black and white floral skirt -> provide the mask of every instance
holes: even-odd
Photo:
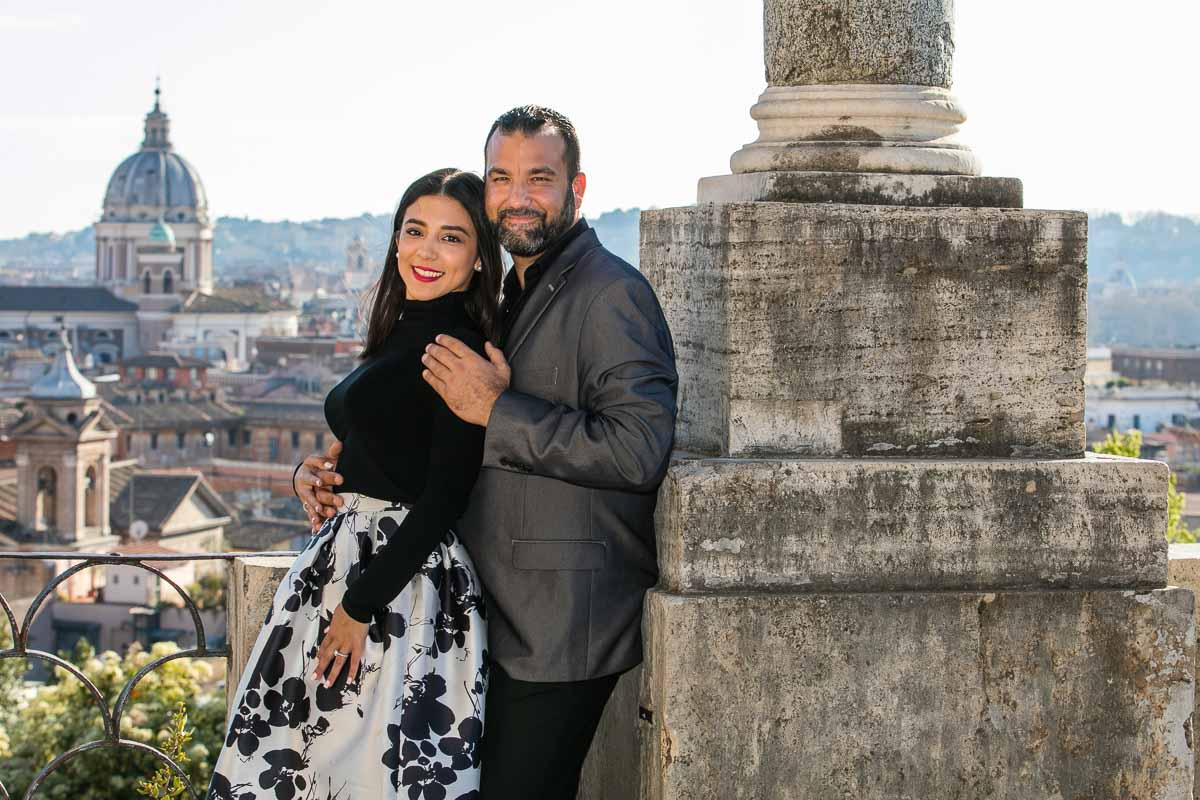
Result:
[[[313,679],[317,647],[345,591],[397,529],[408,511],[381,500],[346,492],[344,511],[324,523],[299,555],[280,585],[237,688],[225,741],[208,792],[209,800],[354,800],[477,800],[487,674],[486,631],[482,594],[470,558],[455,535],[448,531],[416,577],[371,621],[358,676],[348,677],[345,668],[328,690]]]

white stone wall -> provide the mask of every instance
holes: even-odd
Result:
[[[1086,396],[1086,422],[1089,427],[1114,427],[1118,430],[1123,431],[1136,428],[1144,432],[1153,432],[1162,427],[1174,424],[1172,418],[1181,415],[1186,418],[1200,416],[1200,392],[1166,391],[1127,389],[1107,391],[1089,391]]]

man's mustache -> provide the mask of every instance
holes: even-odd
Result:
[[[546,220],[546,214],[536,208],[528,207],[527,208],[509,209],[503,209],[498,214],[497,221],[502,222],[507,218],[511,216],[535,216],[544,223]]]

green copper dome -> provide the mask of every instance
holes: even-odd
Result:
[[[172,228],[164,222],[161,216],[149,231],[148,237],[151,242],[156,244],[165,245],[174,250],[176,243],[176,239]]]

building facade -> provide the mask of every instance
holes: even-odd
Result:
[[[1139,348],[1116,346],[1112,348],[1112,370],[1123,377],[1135,381],[1151,381],[1175,384],[1200,384],[1200,349],[1148,348]]]

